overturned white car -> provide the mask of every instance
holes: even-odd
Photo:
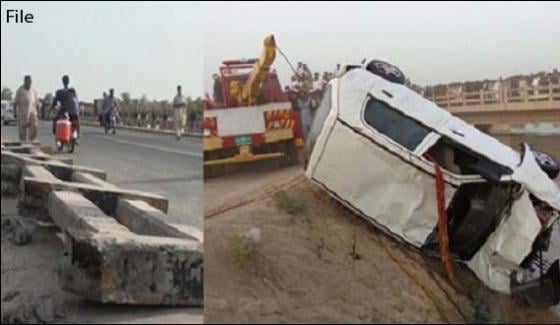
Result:
[[[560,300],[560,261],[542,261],[542,254],[548,247],[553,227],[560,219],[560,189],[553,180],[558,174],[558,163],[551,157],[525,145],[521,154],[451,114],[403,85],[405,78],[399,69],[381,61],[371,61],[367,64],[352,67],[330,82],[317,112],[306,143],[306,176],[338,200],[390,235],[406,242],[428,254],[440,255],[438,225],[443,209],[446,216],[450,254],[457,261],[464,262],[489,288],[513,295],[524,304],[546,306],[558,304]]]

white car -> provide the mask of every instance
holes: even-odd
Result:
[[[13,107],[13,103],[12,101],[2,100],[1,103],[1,116],[2,124],[5,125],[9,125],[10,123],[14,123],[17,121],[16,120]]]
[[[534,151],[525,144],[521,154],[451,114],[403,85],[405,77],[398,68],[381,61],[371,61],[367,64],[352,67],[330,82],[317,112],[306,143],[306,176],[339,201],[391,236],[407,243],[430,255],[440,255],[438,223],[446,214],[450,254],[453,259],[466,264],[489,288],[512,295],[525,304],[547,306],[558,304],[560,300],[560,272],[559,261],[540,263],[541,252],[547,250],[553,227],[560,218],[560,189],[553,179],[558,176],[559,163],[549,155]]]

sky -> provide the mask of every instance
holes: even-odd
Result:
[[[423,85],[458,81],[477,80],[560,68],[560,34],[558,28],[560,17],[560,3],[457,3],[407,2],[403,3],[313,2],[237,2],[233,3],[199,2],[173,3],[152,2],[134,3],[18,3],[2,1],[1,53],[1,86],[15,89],[20,86],[25,73],[33,76],[35,88],[42,94],[55,91],[60,85],[61,75],[68,74],[82,101],[97,98],[108,88],[114,88],[117,94],[127,90],[134,98],[144,95],[152,99],[171,99],[178,84],[183,85],[185,95],[200,96],[212,89],[211,77],[223,60],[256,57],[260,54],[264,37],[273,33],[279,46],[293,63],[306,62],[313,71],[332,71],[337,63],[356,63],[365,58],[383,59],[400,67],[413,82]],[[5,15],[8,8],[23,9],[34,14],[35,24],[6,24]],[[291,70],[279,54],[274,64],[284,84],[289,81]]]
[[[311,3],[298,1],[294,3],[215,3],[206,11],[217,13],[206,15],[204,22],[204,40],[205,90],[210,92],[212,85],[211,76],[225,59],[257,57],[261,53],[263,39],[269,34],[274,34],[278,45],[295,65],[299,61],[306,62],[312,71],[333,71],[337,63],[359,63],[365,58],[383,59],[400,67],[413,82],[423,85],[460,81],[490,79],[517,74],[536,72],[560,67],[560,5],[556,3],[454,3],[357,3],[353,2],[333,3]],[[285,85],[292,73],[284,59],[278,55],[274,65]]]
[[[184,95],[196,97],[203,95],[202,78],[203,74],[202,33],[203,6],[199,3],[172,4],[159,2],[127,4],[123,3],[39,3],[34,2],[20,3],[2,1],[1,50],[1,86],[11,88],[14,92],[22,83],[25,74],[32,75],[34,86],[41,96],[48,92],[52,92],[61,87],[61,78],[65,73],[70,76],[72,86],[76,88],[79,98],[88,101],[99,97],[109,88],[114,88],[117,95],[127,90],[134,99],[145,94],[149,99],[171,100],[176,92],[176,86],[182,84]],[[6,23],[6,9],[22,9],[33,14],[35,19],[33,24],[22,24]]]

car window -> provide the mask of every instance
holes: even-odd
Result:
[[[498,183],[503,175],[510,175],[514,172],[507,167],[494,162],[489,159],[446,137],[442,137],[428,150],[427,154],[431,157],[436,160],[439,165],[447,171],[457,175],[479,175],[492,182]]]
[[[431,131],[430,129],[418,122],[395,109],[384,102],[373,97],[369,97],[365,107],[364,116],[365,122],[378,131],[413,152],[416,148]]]

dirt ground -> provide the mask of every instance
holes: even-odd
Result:
[[[560,311],[552,309],[532,309],[515,306],[509,296],[492,293],[464,267],[457,265],[456,270],[462,289],[458,292],[449,285],[439,261],[425,257],[380,233],[360,218],[341,206],[305,179],[299,166],[267,171],[245,171],[207,180],[205,186],[205,322],[214,323],[230,322],[283,323],[307,322],[340,323],[398,322],[431,323],[505,323],[560,323]],[[258,257],[252,264],[241,267],[233,263],[229,237],[246,232],[255,227],[261,235]],[[306,213],[294,216],[278,209],[271,198],[274,193],[281,189],[304,196],[307,202]]]

